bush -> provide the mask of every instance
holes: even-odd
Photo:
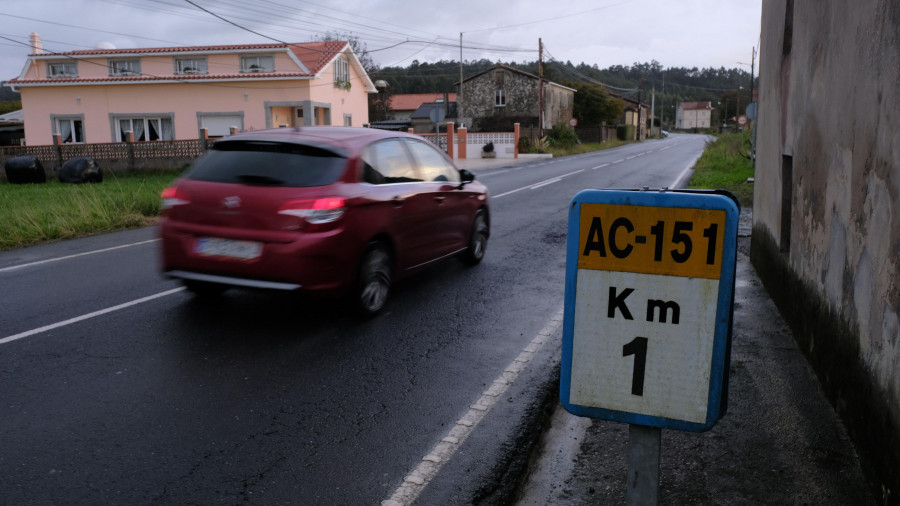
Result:
[[[520,136],[518,140],[518,151],[521,153],[528,153],[531,148],[531,142],[529,138],[524,136]]]
[[[617,139],[625,141],[631,141],[635,139],[635,125],[617,125]]]
[[[578,143],[578,138],[574,131],[574,130],[563,124],[555,124],[548,135],[552,146],[556,148],[565,149],[570,149]]]
[[[493,142],[489,142],[483,146],[482,151],[486,153],[489,153],[494,151],[494,146]]]

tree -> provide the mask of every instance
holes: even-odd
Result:
[[[576,90],[574,97],[574,115],[581,126],[588,127],[598,127],[604,124],[615,123],[624,110],[624,101],[609,94],[603,86],[590,83],[569,83],[565,85]]]
[[[389,119],[392,111],[391,100],[394,93],[389,83],[382,87],[378,87],[378,93],[369,95],[369,118],[370,122],[375,122],[384,121]],[[376,83],[381,82],[376,80]]]
[[[362,66],[368,75],[378,71],[378,66],[369,53],[367,48],[367,44],[357,36],[349,33],[333,32],[330,31],[325,34],[316,38],[317,41],[327,42],[328,41],[347,41]]]

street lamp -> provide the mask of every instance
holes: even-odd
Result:
[[[377,90],[377,100],[375,110],[377,116],[376,121],[383,121],[387,119],[387,108],[384,102],[384,93],[388,87],[387,81],[383,80],[377,80],[373,83]]]

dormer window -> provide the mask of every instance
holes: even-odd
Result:
[[[207,58],[175,58],[175,74],[207,74],[208,72]]]
[[[77,63],[74,61],[68,61],[64,62],[52,62],[48,63],[48,76],[51,78],[76,77],[78,76],[77,67]]]
[[[346,57],[340,56],[334,61],[334,83],[335,87],[346,89],[350,89],[350,66]]]
[[[109,66],[109,76],[125,76],[140,75],[141,71],[140,66],[140,60],[136,59],[128,59],[124,60],[110,60],[108,64]]]
[[[274,72],[274,56],[268,55],[264,55],[260,56],[241,56],[241,65],[240,69],[242,73],[270,72]]]

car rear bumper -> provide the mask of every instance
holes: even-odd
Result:
[[[249,279],[226,276],[207,274],[178,270],[171,270],[163,273],[168,277],[186,280],[198,281],[254,288],[289,291],[302,289],[302,286],[298,284]]]
[[[161,249],[161,270],[165,276],[187,280],[205,281],[227,285],[280,290],[331,291],[341,291],[353,282],[356,261],[352,253],[357,247],[345,244],[345,237],[337,231],[333,233],[309,234],[297,234],[290,241],[267,242],[263,240],[260,256],[252,259],[242,259],[203,255],[196,252],[196,239],[210,235],[184,229],[164,220],[160,227]],[[239,237],[244,240],[253,238]]]

